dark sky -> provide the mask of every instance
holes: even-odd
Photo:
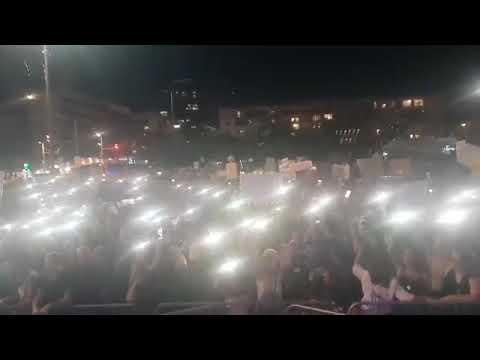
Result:
[[[143,45],[121,46],[64,46],[52,45],[51,49],[50,66],[53,89],[67,86],[94,96],[129,105],[144,104],[164,89],[170,80],[187,77],[195,79],[203,92],[220,94],[229,93],[232,88],[237,89],[242,100],[260,102],[294,101],[319,97],[392,95],[427,94],[442,91],[453,86],[475,86],[480,78],[480,46],[359,46],[355,47],[335,46],[305,46],[301,47],[257,46],[147,46]],[[24,93],[29,86],[42,87],[42,82],[40,46],[9,46],[0,46],[0,99],[5,99],[20,93]],[[31,79],[27,82],[24,61],[30,66]]]

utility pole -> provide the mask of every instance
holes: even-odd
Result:
[[[48,62],[48,52],[47,45],[43,45],[43,51],[42,49],[44,64],[44,76],[46,96],[46,104],[47,126],[47,134],[52,137],[53,134],[53,130],[51,114],[50,91],[49,77]],[[51,162],[53,163],[53,151],[49,151],[49,157]],[[52,147],[55,142],[53,141],[54,139],[52,138],[50,147]]]

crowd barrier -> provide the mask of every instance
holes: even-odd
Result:
[[[292,304],[288,306],[287,307],[283,312],[284,315],[346,315],[343,313],[337,312],[319,308],[308,306],[297,304]]]
[[[349,309],[347,313],[349,315],[480,315],[480,303],[461,303],[439,304],[415,303],[354,303]]]

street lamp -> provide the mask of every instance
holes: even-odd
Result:
[[[98,144],[100,147],[100,159],[103,164],[103,132],[97,132],[96,131],[95,136],[99,138],[100,142]]]

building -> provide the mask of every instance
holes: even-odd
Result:
[[[133,115],[128,107],[98,100],[91,97],[69,91],[54,92],[50,94],[52,133],[48,134],[46,101],[44,92],[37,91],[28,95],[23,95],[9,101],[0,106],[0,117],[4,128],[9,130],[2,133],[1,145],[3,154],[10,154],[18,159],[13,160],[13,166],[22,161],[36,164],[40,163],[42,149],[40,142],[44,142],[44,149],[48,154],[50,159],[55,158],[72,159],[75,155],[84,156],[92,156],[98,152],[97,140],[93,135],[94,130],[100,130],[105,132],[105,141],[113,143],[142,133],[133,120]]]
[[[322,100],[302,103],[270,105],[266,106],[233,106],[220,108],[218,114],[220,131],[233,137],[254,141],[273,135],[281,134],[291,136],[317,137],[324,144],[328,144],[329,151],[351,156],[366,156],[379,149],[386,143],[394,139],[401,138],[416,140],[425,137],[432,137],[445,136],[448,127],[445,101],[440,97],[409,96],[400,98],[389,99],[383,98],[368,99]]]

